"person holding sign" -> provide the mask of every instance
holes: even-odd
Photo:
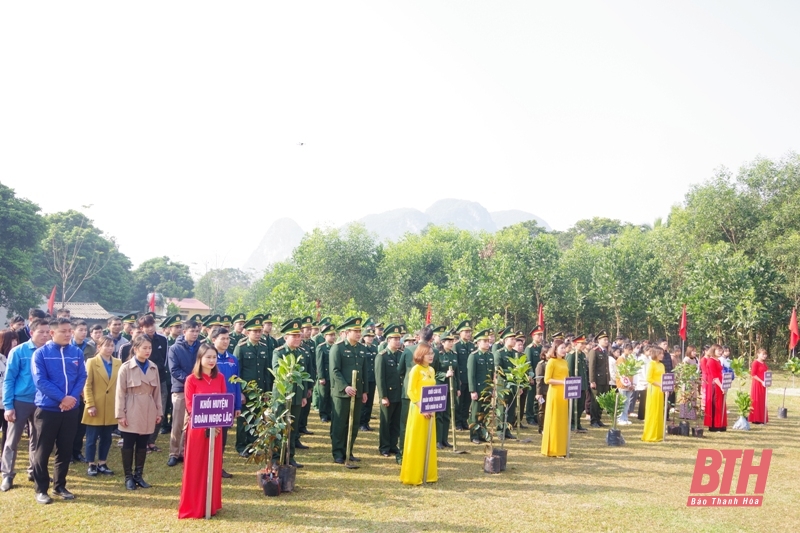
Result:
[[[115,414],[123,440],[121,453],[126,489],[134,491],[137,487],[150,488],[149,484],[143,480],[143,470],[147,454],[148,440],[161,420],[162,407],[160,386],[161,382],[158,368],[149,362],[152,346],[150,341],[145,335],[137,335],[131,344],[132,357],[122,364],[119,370],[116,391]]]
[[[569,370],[565,358],[568,347],[564,343],[551,346],[548,353],[549,357],[545,367],[544,382],[548,387],[545,405],[544,423],[541,450],[542,455],[554,457],[566,457],[569,428],[569,403],[564,396],[564,381],[569,375]]]
[[[195,364],[191,374],[186,378],[184,391],[189,420],[186,433],[185,458],[179,508],[179,518],[205,518],[207,486],[208,482],[209,446],[211,438],[215,439],[213,465],[211,508],[211,515],[215,514],[222,508],[221,497],[222,461],[222,434],[219,428],[202,429],[193,427],[192,418],[193,396],[199,394],[227,393],[226,380],[217,367],[218,352],[212,345],[203,343],[198,350]]]
[[[722,365],[719,359],[723,351],[721,347],[715,344],[708,349],[707,356],[707,361],[705,365],[705,387],[706,391],[705,400],[705,417],[704,424],[708,427],[710,432],[726,431],[727,427],[727,415],[723,383],[723,372]]]
[[[664,435],[664,406],[665,396],[661,389],[662,377],[666,371],[662,361],[663,361],[665,354],[664,350],[658,347],[652,347],[647,350],[651,361],[647,368],[647,379],[648,386],[644,428],[642,438],[643,442],[659,442],[663,441]]]
[[[423,483],[423,472],[425,467],[426,447],[428,445],[428,469],[426,483],[438,481],[436,441],[435,434],[428,438],[429,431],[436,431],[435,424],[431,424],[429,419],[435,414],[431,413],[421,414],[421,407],[422,387],[436,386],[435,371],[431,366],[434,358],[434,353],[429,344],[432,334],[431,329],[427,328],[423,332],[423,341],[416,348],[413,358],[415,365],[410,372],[408,382],[408,394],[411,404],[409,410],[403,449],[403,458],[400,475],[400,480],[403,484],[412,485],[419,485]]]
[[[756,353],[757,359],[751,364],[751,373],[752,379],[750,392],[752,401],[752,409],[748,418],[749,422],[756,424],[763,424],[768,422],[768,415],[766,411],[766,384],[764,380],[765,374],[769,369],[765,362],[768,355],[764,348],[759,348]]]

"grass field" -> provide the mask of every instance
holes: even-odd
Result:
[[[522,431],[522,438],[531,442],[510,441],[508,471],[492,476],[482,473],[482,447],[466,444],[467,456],[439,452],[439,483],[421,487],[405,487],[398,482],[399,466],[377,454],[377,432],[359,434],[355,452],[362,460],[360,470],[348,471],[332,463],[326,426],[312,413],[314,435],[302,439],[313,448],[297,456],[306,467],[298,472],[296,492],[267,499],[256,485],[255,466],[245,464],[234,452],[226,454],[225,467],[235,478],[223,481],[223,510],[209,523],[202,520],[176,520],[182,467],[168,468],[166,451],[149,455],[144,478],[155,486],[150,490],[125,491],[118,448],[112,447],[109,463],[117,476],[87,478],[84,465],[71,467],[67,487],[77,495],[76,501],[36,505],[32,488],[23,471],[14,490],[0,494],[0,514],[3,531],[67,532],[78,531],[197,531],[212,528],[234,531],[374,531],[384,533],[404,531],[439,531],[472,533],[502,531],[762,531],[776,532],[800,530],[798,467],[800,443],[800,396],[787,397],[789,419],[776,419],[781,396],[770,394],[771,423],[746,432],[730,431],[703,438],[672,437],[660,444],[641,443],[642,422],[621,428],[628,444],[620,449],[605,446],[603,428],[573,438],[572,459],[545,458],[539,454],[540,436],[531,427]],[[736,448],[774,449],[763,508],[686,508],[696,453],[697,448]],[[774,391],[783,386],[785,376],[776,375]],[[27,453],[21,453],[18,466],[26,464]],[[159,445],[166,449],[166,436],[159,436]],[[459,442],[466,443],[465,432],[458,432]],[[729,425],[736,420],[731,412]]]

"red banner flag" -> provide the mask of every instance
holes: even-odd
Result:
[[[48,313],[51,315],[55,314],[54,313],[54,308],[56,293],[56,287],[54,284],[53,290],[52,288],[51,294],[48,300]]]
[[[149,311],[155,313],[156,304],[155,302],[155,298],[156,296],[154,291],[153,291],[150,298],[149,305]]]
[[[545,324],[543,309],[543,305],[544,304],[540,303],[538,309],[538,326],[544,330]]]
[[[429,303],[427,307],[426,318],[426,325],[430,325],[431,323],[431,304]]]
[[[795,347],[800,339],[800,330],[798,327],[796,308],[794,308],[791,316],[789,325],[790,335],[790,344],[789,346],[790,350],[794,350]]]
[[[680,338],[685,342],[687,338],[687,323],[686,304],[684,304],[682,309],[682,313],[680,321],[679,334]]]

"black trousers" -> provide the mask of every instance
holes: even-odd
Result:
[[[35,489],[37,493],[47,493],[50,485],[50,478],[48,466],[49,458],[55,446],[54,478],[54,490],[60,490],[66,488],[66,478],[72,455],[73,445],[78,423],[81,419],[82,413],[77,406],[71,410],[64,412],[47,411],[37,407],[34,417],[34,423],[39,439],[34,454],[34,465],[33,472]]]
[[[596,384],[596,389],[590,389],[591,399],[591,404],[590,415],[591,423],[598,423],[601,421],[602,409],[596,399],[597,395],[603,394],[609,391],[611,387],[607,384],[604,385],[600,384]]]
[[[362,405],[362,409],[360,419],[360,426],[368,426],[371,416],[374,403],[376,388],[376,382],[368,382],[365,391],[367,394],[367,402]]]
[[[77,427],[74,439],[72,453],[74,458],[75,457],[82,453],[83,447],[83,443],[86,432],[86,425],[81,422],[82,416],[78,418]],[[85,410],[85,404],[83,398],[80,398],[78,408],[81,415]]]

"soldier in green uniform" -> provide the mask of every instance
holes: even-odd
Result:
[[[468,388],[471,401],[469,422],[470,436],[472,443],[479,444],[487,440],[488,435],[483,423],[479,421],[479,412],[483,412],[485,402],[480,401],[481,394],[488,382],[492,381],[494,376],[494,364],[493,357],[490,351],[492,345],[490,337],[494,331],[490,329],[479,331],[475,338],[478,348],[470,354],[467,363]]]
[[[503,347],[493,353],[495,368],[501,369],[503,373],[510,371],[512,365],[509,359],[517,357],[517,353],[514,349],[516,342],[516,334],[511,327],[507,327],[503,331],[502,335],[498,335],[503,343]],[[517,438],[509,431],[516,421],[516,402],[513,400],[516,394],[516,386],[510,384],[509,391],[504,395],[507,406],[507,426],[503,427],[503,422],[499,419],[498,429],[504,430],[506,439],[513,439]],[[504,378],[500,377],[497,382],[504,383]]]
[[[335,464],[345,464],[346,460],[353,461],[361,460],[352,456],[352,448],[358,433],[358,423],[360,419],[361,405],[367,401],[364,382],[366,353],[363,345],[359,343],[361,337],[362,319],[358,317],[350,317],[342,324],[341,329],[346,334],[345,338],[334,344],[331,348],[329,358],[329,368],[332,382],[331,389],[333,412],[331,431],[332,454]],[[348,442],[347,442],[351,404],[353,405],[353,423],[351,444],[351,457],[346,457]],[[353,372],[355,372],[355,387],[353,387]],[[356,398],[355,403],[350,398]]]
[[[384,322],[379,322],[374,325],[375,336],[373,340],[373,343],[377,349],[384,340],[385,340],[384,335]]]
[[[302,318],[301,327],[301,348],[304,353],[302,364],[306,372],[308,372],[312,380],[312,383],[316,382],[317,377],[316,364],[316,347],[311,337],[311,332],[313,328],[313,319],[310,315]],[[312,435],[314,434],[307,429],[309,415],[311,408],[311,400],[313,393],[312,387],[308,387],[306,392],[308,401],[303,405],[300,416],[299,423],[299,430],[298,435]],[[307,447],[301,444],[298,438],[299,449],[304,449]]]
[[[258,315],[262,323],[262,330],[260,342],[264,344],[267,348],[267,354],[271,362],[273,351],[278,347],[276,339],[271,335],[273,328],[273,322],[271,313],[267,313]],[[267,372],[267,385],[271,390],[274,377],[270,372]]]
[[[138,319],[138,313],[132,313],[122,317],[123,330],[121,334],[127,341],[131,342],[133,337],[132,332],[134,325]]]
[[[412,368],[414,367],[413,354],[416,347],[416,338],[408,333],[405,325],[400,325],[402,335],[403,333],[402,341],[404,345],[403,349],[403,353],[398,362],[398,371],[402,382],[401,399],[400,432],[398,436],[400,451],[396,456],[397,463],[402,465],[402,447],[404,446],[407,421],[410,407],[410,399],[408,395],[408,377]]]
[[[316,347],[317,387],[319,391],[319,408],[320,420],[327,423],[331,421],[331,385],[329,367],[330,362],[329,359],[330,350],[336,338],[336,328],[331,324],[327,324],[322,326],[320,333],[323,337],[323,342]]]
[[[437,449],[450,448],[453,446],[448,442],[448,435],[450,434],[451,416],[451,399],[454,395],[457,398],[460,393],[460,384],[458,374],[458,365],[457,354],[453,348],[455,340],[455,335],[451,332],[440,337],[442,348],[435,362],[436,379],[437,383],[447,384],[449,388],[452,384],[452,389],[448,388],[447,403],[446,411],[436,413],[436,425]]]
[[[495,356],[497,352],[506,348],[505,339],[509,333],[512,335],[514,335],[513,328],[509,326],[502,329],[496,334],[497,342],[492,343],[492,355]]]
[[[378,353],[377,348],[373,343],[375,333],[370,327],[363,330],[362,343],[365,347],[366,360],[365,381],[365,390],[367,394],[367,400],[362,407],[360,422],[360,431],[373,431],[369,424],[372,414],[376,388],[375,363],[375,359]]]
[[[535,369],[542,356],[543,338],[544,330],[538,325],[529,333],[533,340],[525,349],[524,353],[527,357],[527,361],[530,363],[529,382],[532,387],[527,395],[525,405],[525,412],[526,420],[530,425],[534,425],[538,424],[538,411],[539,407],[536,399],[535,386],[536,388],[535,373]]]
[[[234,350],[233,354],[239,360],[240,378],[248,382],[254,381],[262,391],[270,390],[272,386],[272,374],[268,371],[272,363],[272,358],[265,344],[261,342],[262,326],[263,326],[261,318],[257,316],[246,323],[244,327],[247,332],[247,337],[241,340]],[[243,456],[248,445],[254,441],[255,437],[245,431],[243,419],[239,418],[237,425],[236,450]]]
[[[230,346],[234,348],[238,345],[239,341],[245,337],[244,329],[244,325],[247,320],[245,313],[241,313],[236,315],[232,318],[233,326],[233,330],[229,333],[230,339]]]
[[[321,319],[318,323],[320,330],[319,334],[312,338],[314,342],[316,347],[326,342],[325,337],[325,333],[323,333],[323,329],[325,329],[325,326],[330,325],[332,321],[331,317],[327,316]]]
[[[399,363],[404,351],[401,340],[402,328],[398,325],[390,324],[387,330],[387,347],[376,355],[374,369],[377,391],[380,402],[379,451],[384,457],[400,453],[398,442],[401,423],[402,401],[402,381],[399,369]]]
[[[274,350],[271,365],[273,370],[277,370],[281,360],[291,353],[303,367],[309,354],[301,347],[302,342],[301,321],[291,322],[280,330],[286,342],[283,346]],[[304,466],[295,461],[295,450],[299,441],[299,427],[302,410],[309,402],[308,388],[305,381],[294,385],[294,394],[289,407],[292,420],[289,444],[289,464],[300,469]],[[273,459],[279,458],[279,452]]]
[[[470,320],[465,320],[458,324],[456,328],[456,332],[459,337],[454,346],[457,355],[458,365],[458,373],[460,388],[460,394],[457,400],[456,411],[456,430],[469,430],[468,419],[471,404],[469,387],[468,382],[468,370],[467,363],[470,354],[475,351],[476,347],[472,340],[472,328]]]
[[[580,415],[585,405],[585,396],[589,386],[588,375],[588,365],[586,357],[583,351],[586,341],[585,336],[581,335],[573,339],[572,344],[573,348],[565,357],[568,367],[570,377],[581,376],[581,397],[573,401],[572,430],[576,430],[580,432],[588,431],[580,425]]]

